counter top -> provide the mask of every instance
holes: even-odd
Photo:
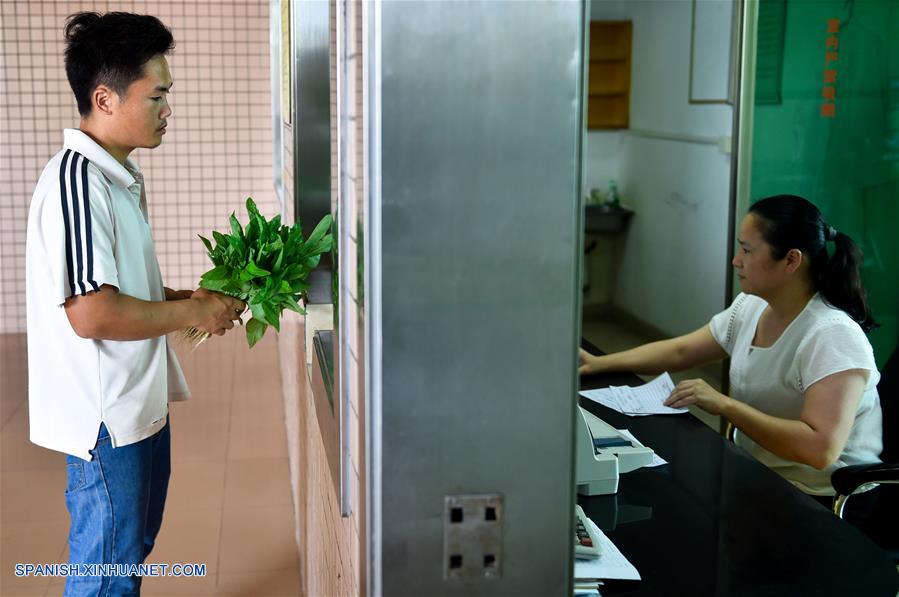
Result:
[[[626,428],[670,463],[661,467],[645,468],[621,475],[617,495],[577,498],[587,514],[597,523],[641,573],[642,582],[623,586],[616,594],[652,595],[729,596],[783,595],[788,596],[895,596],[899,587],[899,575],[884,551],[858,531],[691,415],[625,416],[580,396],[580,405],[617,428]],[[580,389],[642,383],[638,377],[628,374],[583,376]],[[586,350],[601,354],[595,347],[585,342]]]

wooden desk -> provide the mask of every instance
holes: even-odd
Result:
[[[621,475],[617,495],[577,498],[580,505],[637,568],[643,580],[638,584],[622,585],[614,594],[709,597],[713,595],[728,596],[895,596],[899,587],[899,574],[884,552],[854,527],[846,523],[690,414],[628,417],[579,396],[580,405],[617,428],[625,428],[670,463],[662,467],[641,469]],[[635,376],[627,373],[582,377],[581,389],[643,383]],[[585,341],[584,348],[595,354],[602,353]]]

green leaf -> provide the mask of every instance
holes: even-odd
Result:
[[[300,314],[306,314],[305,310],[300,307],[298,301],[292,296],[286,296],[284,300],[285,304],[285,307]]]
[[[332,224],[332,218],[330,214],[326,214],[317,225],[306,241],[306,243],[315,246],[330,229]]]
[[[259,234],[259,229],[258,224],[255,219],[251,218],[245,230],[245,239],[248,245],[252,246],[258,238]]]
[[[248,344],[251,349],[263,337],[267,327],[265,323],[260,321],[254,317],[248,321],[245,328],[246,330],[246,336]]]
[[[265,321],[279,332],[280,330],[279,320],[280,318],[280,310],[275,308],[267,303],[262,305],[265,316]]]
[[[235,213],[232,212],[230,219],[230,223],[231,227],[232,235],[239,239],[243,239],[244,235],[243,230],[239,222],[236,217]]]
[[[229,281],[225,280],[211,280],[201,279],[200,283],[200,287],[209,290],[219,292],[224,292],[229,285]]]
[[[257,300],[251,299],[249,305],[253,317],[263,323],[266,319],[266,314],[263,307],[262,303],[258,301],[258,297],[253,297]]]
[[[246,206],[247,210],[251,217],[254,215],[259,215],[258,209],[255,203],[252,198],[253,197],[248,197],[246,201]]]
[[[229,251],[232,249],[235,255],[242,255],[244,251],[245,246],[240,237],[236,237],[232,235],[226,237],[228,243]]]
[[[228,241],[226,236],[220,232],[213,230],[212,234],[218,246],[222,246],[223,247],[228,245]]]
[[[281,269],[285,251],[283,244],[282,244],[275,262],[271,270],[276,272]]]
[[[214,280],[225,280],[230,279],[231,274],[230,269],[226,266],[220,265],[204,273],[200,279],[209,281]]]
[[[271,272],[267,270],[263,269],[258,266],[251,260],[246,267],[246,271],[250,273],[255,277],[269,276]]]
[[[197,235],[199,237],[206,247],[208,252],[211,253],[213,252],[213,247],[210,241],[201,235]]]

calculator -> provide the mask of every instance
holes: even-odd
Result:
[[[575,549],[575,557],[581,559],[587,559],[599,557],[601,553],[598,538],[592,527],[591,523],[580,506],[575,503],[575,535],[574,539]]]

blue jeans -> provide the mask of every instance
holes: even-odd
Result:
[[[150,437],[130,445],[113,448],[106,426],[101,423],[96,446],[91,452],[93,459],[89,462],[68,454],[66,501],[71,520],[69,536],[69,564],[141,564],[151,551],[161,526],[170,473],[170,429],[168,421],[162,430]],[[64,593],[65,597],[84,596],[119,597],[140,595],[140,576],[67,576]]]

